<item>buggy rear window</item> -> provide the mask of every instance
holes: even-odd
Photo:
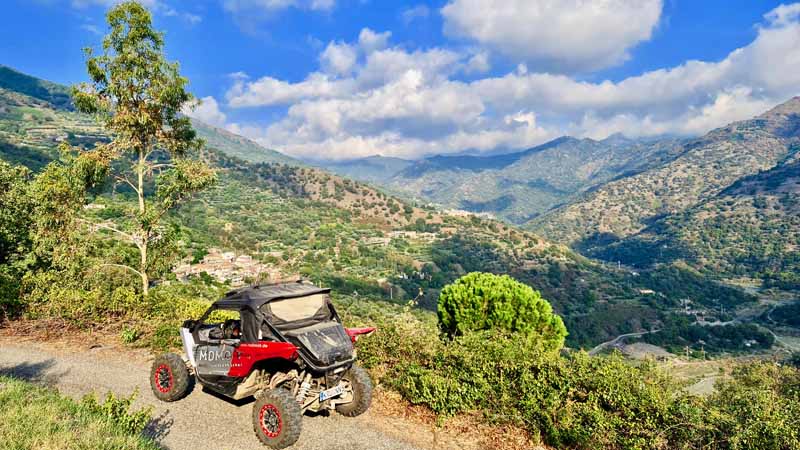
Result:
[[[327,313],[327,294],[316,294],[307,296],[273,301],[268,304],[273,317],[285,322],[293,322],[315,318],[324,307]]]

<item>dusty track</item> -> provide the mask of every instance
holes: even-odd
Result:
[[[198,385],[187,398],[171,404],[161,403],[152,396],[148,382],[150,359],[146,352],[132,352],[115,348],[75,350],[73,346],[24,342],[12,337],[0,337],[0,372],[52,385],[64,393],[77,398],[93,391],[102,396],[109,391],[121,395],[129,395],[138,388],[137,406],[153,405],[155,419],[150,432],[164,447],[175,450],[224,449],[263,449],[251,429],[251,402],[232,403],[202,391]],[[379,450],[384,449],[419,450],[407,441],[419,442],[420,434],[424,435],[426,431],[418,429],[419,434],[411,432],[405,440],[403,430],[408,430],[408,424],[393,423],[391,418],[381,417],[371,411],[359,418],[345,418],[337,414],[304,418],[302,435],[293,450],[331,450],[336,449],[359,450]],[[386,429],[395,431],[387,434]]]

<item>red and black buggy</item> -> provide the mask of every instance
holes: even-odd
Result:
[[[345,329],[330,299],[330,290],[302,282],[247,287],[229,292],[225,297],[213,303],[200,319],[186,321],[180,329],[186,358],[170,352],[157,357],[152,366],[150,380],[154,395],[161,400],[170,402],[180,399],[190,392],[193,376],[204,387],[236,400],[252,396],[256,399],[252,414],[254,432],[263,443],[273,448],[285,448],[298,440],[302,425],[302,416],[305,411],[335,410],[346,416],[356,416],[365,412],[370,405],[372,385],[367,372],[355,364],[356,356],[354,345],[358,337],[373,332],[374,328]],[[216,311],[226,311],[228,316],[239,316],[220,323],[210,323],[209,318]]]

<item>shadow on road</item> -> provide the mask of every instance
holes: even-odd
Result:
[[[58,380],[69,373],[68,369],[60,372],[52,370],[57,362],[51,358],[46,360],[38,362],[25,362],[10,366],[0,366],[0,375],[13,377],[50,386],[56,384]]]
[[[169,417],[170,411],[166,410],[149,422],[142,433],[146,437],[150,439],[163,448],[167,448],[163,444],[163,440],[169,433],[174,423],[174,418]]]

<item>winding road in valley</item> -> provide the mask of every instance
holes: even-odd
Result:
[[[639,337],[647,334],[656,333],[661,330],[655,330],[641,332],[629,333],[620,335],[613,339],[602,343],[598,345],[588,352],[589,355],[596,355],[605,349],[614,346],[618,343],[625,338],[630,337]]]

